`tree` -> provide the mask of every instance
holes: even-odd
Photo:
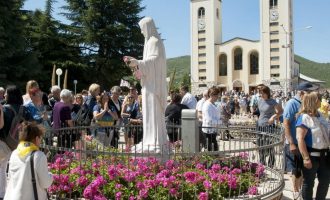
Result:
[[[122,77],[131,73],[129,69],[124,65],[122,59],[124,55],[129,55],[138,56],[142,55],[143,45],[143,37],[138,26],[140,18],[138,15],[143,8],[139,6],[141,0],[67,0],[68,5],[63,8],[70,12],[63,14],[72,22],[70,27],[68,28],[69,34],[76,36],[77,41],[76,45],[80,48],[87,62],[89,75],[96,82],[108,87],[111,85],[118,84]]]
[[[38,62],[42,65],[42,69],[39,74],[38,82],[45,91],[47,91],[51,83],[50,79],[51,79],[52,68],[54,64],[59,67],[66,69],[69,69],[69,79],[70,81],[67,83],[71,83],[75,78],[70,75],[71,74],[76,74],[74,75],[82,74],[84,64],[83,63],[83,59],[81,55],[80,49],[75,46],[72,39],[70,35],[66,34],[66,25],[59,22],[52,18],[52,8],[53,0],[47,0],[45,10],[44,12],[37,10],[31,13],[29,17],[29,23],[27,34],[29,38],[31,48],[38,54]]]
[[[6,80],[3,84],[15,84],[22,87],[29,78],[35,76],[38,72],[40,68],[36,55],[29,46],[25,34],[26,16],[28,15],[28,11],[22,11],[21,8],[23,4],[23,0],[9,0],[5,1],[0,1],[0,11],[1,15],[0,22],[0,61],[1,73],[6,76]]]

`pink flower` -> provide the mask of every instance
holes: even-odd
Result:
[[[122,193],[121,192],[117,192],[115,195],[115,199],[118,200],[120,200],[122,196]]]
[[[212,188],[212,183],[207,180],[206,179],[203,183],[205,189],[208,190]]]
[[[184,176],[187,182],[190,183],[196,183],[198,179],[199,174],[195,172],[187,172],[183,174],[185,175]]]
[[[96,194],[93,199],[94,200],[107,200],[107,198],[101,194]]]
[[[114,165],[110,165],[108,169],[108,173],[109,177],[110,180],[114,180],[119,174],[119,173],[115,166]]]
[[[174,168],[174,164],[175,164],[174,160],[168,160],[165,165],[167,169],[169,169],[170,170]]]
[[[140,190],[139,195],[141,198],[147,198],[148,196],[148,190],[144,189],[142,190]]]
[[[115,186],[116,189],[118,189],[122,188],[122,185],[117,183]]]
[[[141,190],[145,188],[146,188],[145,184],[141,182],[139,182],[136,184],[136,188],[140,190]]]
[[[257,195],[258,193],[257,187],[255,186],[251,186],[253,187],[248,188],[248,194],[251,195]]]
[[[228,185],[230,189],[236,189],[237,187],[237,178],[234,176],[233,175],[229,175],[228,178]]]
[[[177,192],[176,188],[171,188],[169,192],[172,196],[177,196]]]
[[[211,171],[218,172],[219,172],[221,168],[222,167],[218,164],[213,164],[211,168],[213,170]]]
[[[196,166],[196,168],[200,170],[204,170],[205,168],[206,167],[202,164],[198,163]]]
[[[202,193],[199,193],[198,198],[200,200],[208,200],[208,193],[204,192],[200,192]]]
[[[264,165],[260,164],[259,163],[256,169],[256,175],[259,177],[263,175],[264,173],[265,168]]]
[[[242,170],[237,168],[235,168],[230,172],[232,175],[236,175],[242,173]]]
[[[83,186],[83,187],[88,185],[88,179],[86,177],[82,176],[78,178],[77,181],[77,182],[79,186]]]

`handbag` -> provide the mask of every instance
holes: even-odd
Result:
[[[8,157],[8,156],[11,152],[11,151],[7,144],[1,140],[0,141],[0,162],[1,162]]]

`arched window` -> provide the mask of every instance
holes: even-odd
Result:
[[[198,18],[205,18],[205,9],[202,7],[198,9]]]
[[[235,48],[234,55],[234,70],[242,70],[242,50],[241,48],[237,48],[236,50]]]
[[[219,58],[219,76],[227,76],[227,55],[225,54],[221,54]]]
[[[250,72],[251,76],[253,74],[258,74],[259,72],[259,59],[258,52],[252,52],[250,55]]]

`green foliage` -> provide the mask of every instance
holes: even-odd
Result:
[[[171,77],[171,79],[174,72],[175,70],[175,76],[173,82],[172,88],[171,89],[175,90],[179,88],[183,83],[186,84],[191,85],[187,83],[189,82],[190,84],[190,76],[189,78],[190,70],[190,56],[183,56],[179,57],[167,59],[167,77]]]
[[[0,22],[0,61],[1,73],[5,78],[4,80],[0,80],[0,84],[17,84],[19,87],[25,84],[23,80],[36,76],[40,67],[40,66],[36,57],[36,53],[32,50],[28,44],[28,40],[25,35],[26,16],[29,12],[20,10],[23,4],[23,0],[10,0],[6,1],[1,1],[0,6],[0,11],[1,15]]]
[[[330,63],[318,63],[307,59],[297,55],[295,55],[295,60],[297,60],[300,64],[300,73],[304,74],[305,75],[319,80],[326,81],[326,82],[323,87],[330,88],[330,80],[329,75],[330,67]]]
[[[67,0],[68,6],[63,7],[69,12],[64,14],[68,19],[72,21],[71,25],[67,27],[68,33],[75,36],[77,46],[81,51],[86,59],[88,68],[89,78],[89,82],[97,82],[104,86],[109,86],[114,84],[118,84],[121,78],[126,75],[130,75],[130,71],[123,63],[122,59],[124,55],[131,55],[137,57],[142,55],[143,43],[143,37],[138,26],[140,18],[138,14],[143,9],[140,5],[140,0],[128,0],[124,1],[112,0]]]
[[[309,60],[298,55],[295,55],[295,60],[297,60],[300,64],[300,73],[313,78],[321,80],[326,81],[324,87],[329,88],[330,88],[330,80],[328,76],[330,69],[330,63],[319,63]],[[176,68],[176,75],[174,83],[176,86],[180,84],[187,73],[190,74],[190,56],[183,56],[181,57],[171,58],[167,60],[168,74],[169,77],[173,72],[174,68]]]

